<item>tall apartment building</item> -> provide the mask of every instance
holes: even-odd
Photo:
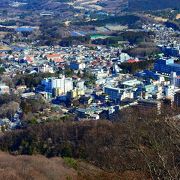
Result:
[[[177,93],[176,91],[174,98],[174,102],[176,106],[180,107],[180,91],[178,91]]]
[[[56,91],[57,95],[63,94],[65,94],[69,91],[73,90],[73,83],[72,78],[65,78],[65,76],[60,77],[62,78],[55,78],[55,77],[43,79],[41,83],[44,87],[46,92],[55,93]]]

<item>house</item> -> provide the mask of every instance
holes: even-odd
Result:
[[[93,100],[91,96],[87,96],[83,95],[85,96],[81,96],[79,100],[80,103],[85,105],[90,104],[91,104]]]
[[[70,69],[75,70],[84,70],[86,66],[85,63],[75,61],[71,61],[73,62],[70,62]]]
[[[0,84],[0,94],[9,94],[10,92],[9,86],[8,86],[4,84]]]

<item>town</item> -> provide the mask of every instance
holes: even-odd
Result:
[[[123,51],[123,47],[107,47],[99,45],[94,46],[74,45],[69,47],[53,46],[34,46],[30,45],[26,46],[14,46],[7,49],[1,49],[1,75],[0,94],[12,96],[12,101],[8,105],[1,113],[1,130],[7,130],[22,126],[21,118],[24,118],[32,123],[36,123],[53,119],[72,117],[74,119],[80,121],[88,120],[111,119],[115,113],[131,106],[137,107],[144,110],[153,109],[155,113],[161,113],[161,108],[165,102],[171,106],[180,106],[180,66],[179,62],[180,52],[180,44],[179,39],[171,39],[171,41],[164,37],[170,33],[180,33],[170,28],[166,28],[161,25],[149,25],[148,29],[145,25],[141,28],[145,30],[150,29],[156,32],[155,39],[156,45],[160,48],[160,52],[154,56],[154,60],[144,60],[138,57],[133,57]],[[140,67],[133,73],[132,68],[136,66]],[[13,101],[14,97],[19,98],[19,103]],[[96,38],[103,38],[97,36]]]
[[[180,170],[180,0],[32,0],[0,0],[0,173],[0,179],[15,180],[29,179],[44,180],[155,180],[180,180]]]

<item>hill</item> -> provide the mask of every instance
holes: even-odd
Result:
[[[129,10],[134,11],[139,11],[156,10],[170,8],[180,8],[180,1],[178,0],[129,0]]]
[[[15,180],[34,179],[41,179],[45,180],[52,179],[56,180],[60,179],[64,180],[68,178],[66,177],[70,177],[76,179],[77,179],[77,172],[73,169],[66,166],[65,166],[64,162],[62,158],[58,158],[48,159],[42,156],[13,156],[6,153],[1,152],[0,155],[0,160],[1,158],[0,165],[0,169],[1,179],[7,179],[5,180],[11,179]]]
[[[108,12],[116,13],[128,8],[131,11],[140,11],[157,10],[169,8],[180,8],[180,1],[178,0],[92,0],[42,0],[19,0],[19,2],[24,2],[28,4],[24,6],[23,5],[23,9],[30,10],[43,10],[41,9],[55,11],[59,9],[64,9],[68,10],[69,9],[74,7],[72,6],[81,6],[86,8],[104,10]],[[1,0],[1,8],[7,8],[9,3],[13,2],[9,0]],[[71,5],[67,4],[70,3]]]
[[[47,157],[65,157],[79,159],[94,165],[97,171],[93,170],[90,170],[92,166],[88,169],[86,164],[81,172],[85,173],[85,177],[94,176],[99,176],[106,175],[106,172],[112,172],[106,176],[110,176],[114,173],[122,177],[124,173],[130,172],[140,174],[141,178],[138,179],[148,179],[148,177],[152,177],[152,179],[179,179],[179,175],[178,173],[180,169],[179,161],[180,157],[179,148],[180,143],[179,140],[180,135],[179,130],[179,124],[176,120],[157,117],[151,113],[149,118],[147,113],[142,119],[142,117],[137,110],[130,110],[120,114],[115,117],[116,121],[121,117],[121,122],[100,121],[76,122],[53,122],[31,126],[26,129],[9,132],[0,137],[0,149],[14,154],[31,155],[41,154]],[[105,170],[103,171],[97,170],[99,168]],[[74,161],[69,163],[74,165]],[[144,176],[147,178],[142,178]]]
[[[111,179],[126,180],[128,177],[128,180],[138,180],[146,178],[145,174],[139,171],[126,171],[120,174],[110,173],[104,171],[95,166],[85,162],[79,160],[75,160],[71,158],[64,158],[57,157],[49,159],[43,156],[39,155],[27,156],[28,155],[14,156],[7,153],[0,152],[0,169],[1,179],[8,180],[22,180],[26,179],[47,180],[51,179],[54,180],[95,180],[93,179],[107,180]]]

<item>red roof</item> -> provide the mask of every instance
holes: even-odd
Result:
[[[0,57],[4,57],[5,55],[5,53],[0,53]]]
[[[49,59],[59,58],[61,56],[58,54],[53,53],[55,54],[49,54],[45,56]]]
[[[140,61],[136,59],[135,59],[130,59],[126,62],[131,63],[135,63]]]
[[[52,60],[56,63],[63,63],[65,61],[61,58],[56,58]]]
[[[92,61],[91,64],[93,65],[97,65],[99,63],[96,61]]]
[[[27,62],[33,62],[34,57],[32,56],[26,56],[25,58]]]

